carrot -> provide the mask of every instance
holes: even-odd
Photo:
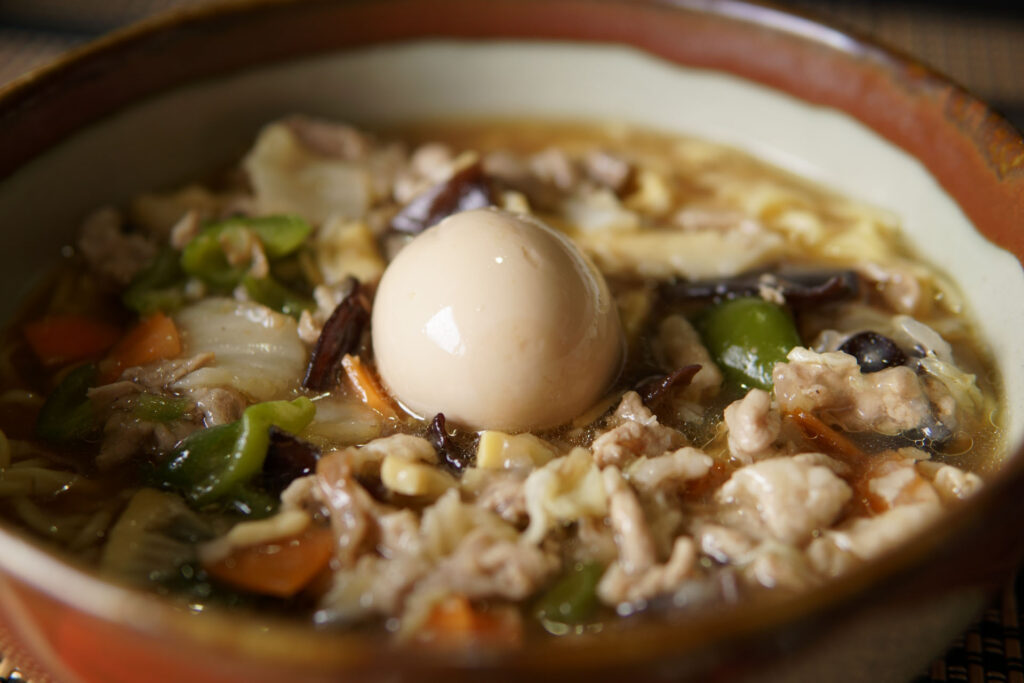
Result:
[[[861,469],[869,460],[869,456],[846,436],[826,424],[822,420],[810,413],[801,411],[787,413],[786,417],[795,423],[798,428],[809,441],[828,455],[832,455],[837,457],[848,465],[856,469]]]
[[[120,335],[120,330],[114,325],[81,315],[68,314],[48,316],[27,324],[24,329],[25,336],[33,352],[45,366],[58,366],[99,356],[113,345]]]
[[[334,536],[329,528],[314,524],[298,535],[286,539],[238,549],[226,558],[204,565],[204,569],[214,578],[227,584],[250,592],[284,598],[293,596],[315,580],[328,565],[334,551]]]
[[[493,612],[486,612],[474,607],[466,597],[455,594],[434,606],[424,625],[420,638],[423,642],[435,643],[450,646],[462,646],[483,643],[508,646],[518,644],[522,638],[522,623],[515,611],[499,609]]]
[[[125,369],[164,359],[174,358],[182,352],[182,346],[178,330],[172,319],[162,313],[158,312],[143,319],[120,339],[100,365],[100,382],[106,383],[116,380]]]
[[[342,366],[349,381],[361,400],[371,408],[387,418],[397,418],[398,414],[394,404],[382,388],[370,369],[366,367],[358,356],[347,354],[342,359]]]

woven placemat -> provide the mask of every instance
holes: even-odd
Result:
[[[1005,12],[997,3],[972,3],[929,4],[905,1],[901,3],[848,0],[790,0],[795,8],[887,43],[937,68],[991,103],[1024,130],[1024,17]],[[0,85],[18,77],[95,36],[141,18],[176,7],[201,4],[202,0],[0,0]],[[1023,619],[1024,577],[1023,573],[928,669],[911,682],[1024,683],[1024,674],[1019,625]],[[0,656],[0,683],[24,680],[17,671],[16,664]]]

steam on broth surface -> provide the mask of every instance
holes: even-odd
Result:
[[[514,645],[532,633],[574,633],[614,625],[636,613],[680,612],[798,592],[831,580],[898,545],[978,489],[999,455],[999,383],[951,282],[902,246],[896,216],[840,196],[723,146],[623,127],[511,122],[437,124],[371,135],[342,124],[297,116],[267,125],[238,167],[200,184],[139,196],[128,207],[102,207],[84,221],[76,249],[5,335],[0,403],[0,502],[8,519],[106,576],[196,603],[242,604],[327,626],[388,629],[400,641]],[[398,308],[392,319],[426,316],[397,342],[376,321],[390,315],[375,298],[388,266],[411,242],[418,257],[395,300],[431,299],[423,310]],[[502,423],[516,390],[563,367],[574,368],[532,394],[545,410]],[[498,237],[422,249],[427,240],[486,224],[516,247],[514,255],[489,251]],[[587,406],[551,427],[542,415],[563,413],[567,395]],[[479,412],[453,406],[449,388],[469,391]],[[579,283],[546,261],[579,263]],[[424,345],[437,344],[444,363],[421,359]],[[374,345],[399,360],[378,368]],[[563,393],[587,381],[592,394]]]

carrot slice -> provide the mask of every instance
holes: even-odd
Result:
[[[181,354],[182,348],[179,332],[173,320],[163,313],[159,312],[143,319],[123,337],[117,343],[100,365],[100,381],[106,383],[116,380],[126,368],[142,365],[155,361],[173,358]]]
[[[117,326],[82,315],[67,314],[50,316],[28,323],[24,329],[25,336],[33,352],[45,366],[57,366],[98,356],[115,344],[121,333]]]
[[[422,641],[449,646],[462,646],[476,644],[504,645],[508,646],[518,644],[522,638],[522,623],[515,611],[499,609],[493,612],[486,612],[474,607],[466,597],[459,595],[451,596],[434,606],[424,625],[420,638]]]
[[[313,525],[297,535],[286,539],[238,549],[226,558],[204,565],[204,569],[213,577],[227,584],[250,592],[284,598],[293,596],[315,580],[327,566],[334,551],[334,537],[329,528]]]
[[[393,403],[381,386],[371,370],[364,365],[359,357],[347,353],[342,359],[341,363],[347,378],[363,402],[386,418],[398,418],[398,413]]]

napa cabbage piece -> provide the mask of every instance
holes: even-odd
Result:
[[[398,148],[367,150],[354,149],[350,150],[333,149],[329,144],[317,149],[297,133],[298,127],[309,128],[311,122],[293,120],[274,123],[264,128],[243,163],[254,189],[258,211],[263,214],[294,213],[304,216],[316,223],[322,223],[332,216],[351,219],[364,217],[375,200],[387,194],[391,178],[402,158]],[[322,122],[312,124],[321,129],[315,137],[330,133]]]
[[[179,392],[202,388],[229,387],[239,391],[252,401],[264,401],[285,397],[298,387],[308,361],[307,349],[298,337],[297,323],[293,318],[273,311],[259,304],[213,297],[180,310],[174,317],[182,336],[186,354],[214,353],[214,364],[192,372],[174,384],[172,388]]]
[[[160,581],[172,578],[178,568],[197,559],[196,543],[210,539],[215,535],[208,523],[190,509],[178,494],[145,488],[135,493],[118,520],[110,530],[100,563],[103,570],[132,582]]]
[[[761,229],[747,229],[742,227],[723,231],[648,231],[622,232],[611,230],[584,232],[573,235],[576,242],[595,262],[603,273],[615,276],[634,276],[660,278],[679,277],[690,279],[706,279],[732,276],[769,265],[786,255],[787,247],[784,238],[775,233]]]

